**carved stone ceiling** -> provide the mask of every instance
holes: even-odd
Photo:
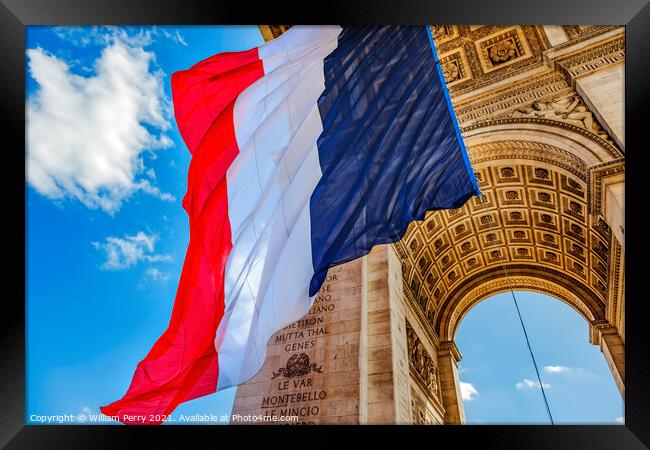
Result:
[[[435,25],[431,27],[443,72],[452,96],[464,94],[495,83],[524,72],[529,72],[538,68],[543,69],[544,63],[543,53],[550,47],[542,26],[515,25],[511,26],[477,25]],[[615,26],[591,26],[587,27],[571,26],[563,26],[571,43],[613,30]]]
[[[552,281],[545,292],[571,303],[566,290],[578,294],[584,304],[572,303],[589,320],[604,317],[610,290],[612,264],[620,264],[620,251],[609,227],[601,217],[589,214],[587,173],[577,160],[572,163],[569,156],[563,163],[553,164],[539,160],[540,155],[561,155],[562,151],[547,145],[516,141],[507,141],[476,146],[470,149],[470,155],[483,197],[471,199],[460,209],[430,212],[422,222],[413,222],[402,240],[395,245],[402,260],[404,287],[407,298],[441,337],[448,338],[440,328],[465,294],[478,285],[492,279],[505,277],[504,266],[514,275],[529,275]],[[515,159],[480,159],[477,155],[487,152],[483,147],[501,147],[501,155],[519,154]]]

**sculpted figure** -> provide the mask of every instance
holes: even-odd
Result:
[[[431,362],[428,366],[428,386],[434,393],[434,395],[437,395],[437,390],[436,375],[436,371],[433,362]]]
[[[409,354],[409,358],[413,363],[415,365],[418,357],[417,352],[417,339],[415,333],[412,329],[408,328],[408,338]]]
[[[553,99],[552,104],[563,119],[574,120],[581,122],[583,127],[588,130],[592,131],[593,119],[592,113],[588,111],[584,105],[579,105],[580,99],[577,95],[571,94]]]
[[[421,345],[418,342],[418,345],[416,345],[415,356],[415,367],[418,373],[422,373],[423,363],[423,357]]]
[[[524,108],[518,108],[512,113],[511,117],[538,117],[556,120],[566,120],[571,122],[588,130],[592,131],[593,121],[592,113],[588,111],[584,105],[579,105],[580,99],[576,94],[569,94],[562,96],[556,97],[549,101],[543,101],[535,100],[530,107]]]

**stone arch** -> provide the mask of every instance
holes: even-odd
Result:
[[[546,294],[570,306],[590,324],[595,321],[603,319],[603,311],[596,298],[592,298],[586,301],[583,299],[590,294],[584,291],[577,293],[570,289],[576,286],[582,284],[573,280],[562,283],[548,274],[531,267],[516,269],[518,268],[510,266],[508,278],[504,276],[490,277],[498,271],[491,270],[475,282],[470,282],[458,295],[458,300],[449,306],[447,313],[442,315],[440,326],[435,329],[442,341],[454,341],[457,330],[463,318],[468,314],[471,309],[484,300],[496,294],[512,290],[524,290]]]
[[[447,334],[440,326],[444,316],[451,315],[447,307],[458,302],[458,291],[472,288],[472,282],[484,272],[499,273],[504,265],[539,278],[562,283],[571,291],[584,293],[583,310],[590,310],[592,317],[602,318],[607,300],[612,243],[611,231],[603,219],[589,214],[588,167],[574,153],[545,143],[519,140],[494,140],[468,149],[484,197],[474,198],[458,210],[430,212],[424,221],[411,226],[398,247],[403,261],[403,273],[407,293],[422,306],[426,317],[433,320],[435,330],[442,337]]]
[[[579,313],[590,325],[589,341],[601,346],[619,387],[623,392],[622,359],[615,362],[602,343],[610,334],[618,346],[618,331],[612,321],[617,304],[622,303],[622,264],[621,249],[603,213],[594,208],[594,168],[620,164],[622,154],[611,141],[577,126],[556,120],[525,117],[489,120],[465,127],[463,133],[469,157],[478,180],[483,197],[470,199],[461,209],[429,212],[424,221],[412,224],[405,236],[395,247],[401,261],[405,297],[421,323],[448,350],[442,358],[460,359],[460,353],[454,343],[455,332],[461,320],[473,306],[494,294],[514,288],[545,293],[566,303]]]
[[[571,154],[580,159],[586,167],[623,157],[622,153],[611,139],[602,137],[576,125],[558,120],[542,118],[521,117],[516,118],[492,119],[466,126],[462,130],[465,143],[468,149],[478,145],[500,141],[517,140],[551,146]]]

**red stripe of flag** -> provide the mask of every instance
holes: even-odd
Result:
[[[189,168],[187,192],[182,204],[189,216],[190,239],[168,328],[160,337],[147,355],[137,366],[130,387],[122,399],[100,409],[103,414],[114,417],[125,423],[143,423],[160,424],[180,403],[216,392],[218,373],[218,360],[214,345],[215,334],[224,311],[224,276],[226,260],[232,247],[227,198],[226,172],[239,151],[236,140],[233,119],[234,104],[239,94],[264,74],[263,65],[256,48],[243,52],[218,54],[198,63],[188,70],[173,73],[171,80],[175,116],[181,135],[193,156]]]

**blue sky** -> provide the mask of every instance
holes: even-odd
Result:
[[[27,100],[36,103],[34,113],[28,112],[29,127],[42,127],[42,133],[28,131],[27,242],[27,422],[31,415],[98,413],[98,408],[120,398],[125,393],[135,367],[167,326],[189,236],[187,217],[180,204],[184,194],[190,157],[171,115],[170,75],[218,52],[244,50],[261,44],[263,40],[257,27],[158,27],[154,29],[120,29],[27,27],[27,52]],[[229,413],[234,396],[234,388],[180,405],[175,414]],[[101,108],[112,108],[129,119],[118,131],[104,137],[108,118],[102,117]],[[73,99],[51,99],[69,86],[87,94]],[[121,149],[126,155],[113,161],[102,160],[103,149]],[[79,142],[75,130],[91,128],[83,133],[90,142]],[[107,71],[123,72],[121,80],[110,80]],[[138,95],[140,104],[129,104],[123,97]],[[141,145],[131,139],[137,134],[145,134]],[[109,95],[100,102],[94,99],[107,90]],[[127,63],[140,66],[131,74]],[[75,166],[75,172],[66,171],[64,164]],[[141,129],[133,129],[138,120],[143,121]],[[62,110],[68,117],[59,117]]]
[[[476,305],[462,321],[456,335],[456,343],[463,357],[459,364],[460,380],[464,383],[465,397],[464,405],[467,423],[508,423],[549,424],[541,392],[510,292],[496,295]],[[575,310],[560,301],[542,294],[517,291],[516,295],[555,423],[574,424],[578,423],[611,424],[620,423],[624,415],[623,401],[599,347],[588,343],[588,323]]]
[[[27,212],[26,239],[27,301],[27,423],[38,423],[46,415],[85,414],[87,423],[100,407],[120,398],[127,389],[135,367],[167,326],[189,236],[187,217],[180,204],[185,191],[190,156],[173,121],[169,75],[218,52],[246,50],[264,42],[256,26],[210,27],[104,28],[91,27],[73,28],[27,27]],[[535,379],[512,303],[497,297],[479,304],[462,322],[457,338],[462,354],[461,379],[477,391],[465,402],[468,422],[546,422],[539,389],[516,389],[516,383]],[[612,422],[622,415],[622,402],[599,350],[587,342],[587,323],[560,301],[538,301],[545,296],[522,294],[522,307],[541,365],[556,365],[571,368],[563,372],[543,373],[544,381],[551,384],[548,394],[557,421]],[[234,388],[180,405],[173,415],[229,414],[234,396]]]

